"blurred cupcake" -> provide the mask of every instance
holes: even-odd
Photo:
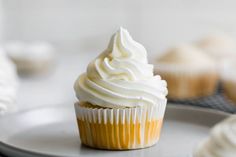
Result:
[[[215,62],[207,55],[197,48],[193,46],[189,45],[179,45],[179,46],[172,48],[159,58],[157,60],[155,66],[154,72],[160,74],[163,79],[167,81],[168,85],[168,90],[169,92],[168,97],[172,99],[190,99],[195,98],[212,95],[215,91],[217,86],[218,80],[218,75],[217,75]]]
[[[231,58],[234,57],[235,59],[236,55],[236,41],[232,38],[224,34],[220,35],[212,35],[207,37],[203,39],[198,42],[197,41],[197,46],[203,50],[210,56],[217,61],[217,62],[222,60],[223,59]]]
[[[5,48],[9,56],[13,61],[16,64],[18,72],[21,74],[34,74],[43,73],[48,71],[53,62],[54,56],[54,50],[52,46],[48,43],[44,42],[37,42],[27,43],[19,41],[13,41],[15,42],[10,42],[5,45]]]
[[[153,76],[153,66],[147,63],[147,53],[144,47],[140,44],[133,40],[127,30],[120,28],[113,36],[107,49],[88,65],[87,72],[80,75],[75,83],[74,88],[79,101],[75,105],[81,141],[85,145],[96,148],[120,150],[143,148],[154,145],[159,139],[167,100],[166,97],[167,93],[166,82],[157,75]]]
[[[221,80],[223,87],[224,93],[228,99],[229,99],[236,104],[236,70],[236,58],[234,59],[224,60],[221,67]]]
[[[232,116],[222,122],[218,124],[213,128],[209,137],[202,143],[200,145],[196,150],[194,153],[193,157],[235,157],[236,155],[236,115],[232,115]]]
[[[18,78],[16,73],[16,69],[13,63],[11,62],[2,49],[0,49],[0,115],[11,112],[16,111],[17,108],[15,103],[16,97],[16,93],[18,85]]]

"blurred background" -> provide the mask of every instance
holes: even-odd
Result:
[[[108,0],[42,0],[38,1],[32,0],[0,0],[0,37],[1,43],[15,40],[28,42],[37,40],[49,42],[55,47],[56,61],[56,65],[54,71],[45,77],[21,78],[20,92],[18,98],[18,103],[22,108],[34,106],[61,103],[72,103],[76,100],[73,90],[73,84],[77,76],[86,69],[88,62],[106,48],[112,34],[121,26],[128,29],[135,40],[143,44],[146,48],[148,52],[149,58],[158,55],[169,47],[184,42],[189,42],[197,40],[209,34],[220,32],[224,32],[231,35],[232,37],[236,36],[236,19],[235,0],[200,0],[196,1],[192,0],[123,0],[116,1]]]
[[[234,0],[225,0],[224,3],[220,0],[201,0],[197,1],[191,0],[127,0],[112,1],[110,0],[100,0],[96,1],[90,0],[42,0],[38,1],[26,0],[0,0],[1,19],[1,38],[5,40],[46,40],[56,44],[60,52],[68,53],[72,52],[81,53],[91,52],[98,53],[103,50],[108,42],[110,37],[119,26],[127,28],[137,41],[141,42],[147,49],[150,54],[159,52],[171,45],[181,42],[195,40],[207,34],[222,31],[236,36],[236,17],[234,16],[236,12],[235,7],[236,4]]]

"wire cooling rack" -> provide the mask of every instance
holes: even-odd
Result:
[[[236,113],[236,104],[235,104],[226,98],[223,93],[223,89],[219,88],[219,89],[214,95],[197,99],[183,100],[174,100],[172,99],[168,101],[171,103],[187,105],[202,107],[206,108],[210,108],[226,112],[232,113]]]

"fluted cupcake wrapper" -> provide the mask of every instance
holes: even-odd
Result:
[[[160,132],[162,127],[162,123],[166,106],[166,101],[156,106],[144,107],[127,108],[119,109],[95,108],[85,107],[76,102],[75,106],[76,112],[81,141],[84,144],[92,147],[104,149],[115,149],[119,150],[126,149],[135,149],[147,147],[156,144],[160,136]]]

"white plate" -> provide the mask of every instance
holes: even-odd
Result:
[[[66,106],[42,108],[26,111],[22,113],[13,114],[0,119],[0,152],[9,156],[25,157],[44,156],[69,156],[92,157],[96,154],[96,157],[110,157],[113,155],[117,157],[122,157],[126,156],[131,157],[141,157],[145,156],[152,157],[191,157],[192,152],[197,143],[207,136],[210,128],[216,123],[222,120],[228,116],[228,114],[211,110],[192,108],[192,107],[168,105],[161,137],[160,142],[155,146],[145,149],[126,151],[115,151],[97,150],[85,147],[80,144],[74,110]]]

